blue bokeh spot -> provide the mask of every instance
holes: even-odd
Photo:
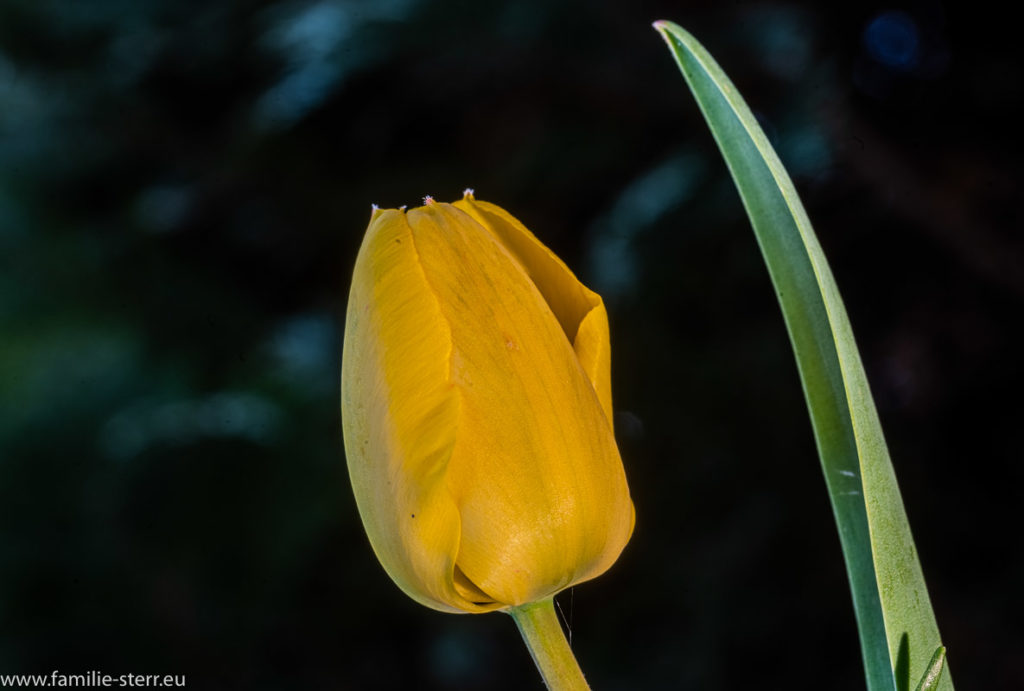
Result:
[[[871,57],[882,64],[901,70],[911,70],[917,65],[919,56],[920,34],[917,24],[907,13],[900,11],[886,11],[874,18],[866,28],[864,36],[866,47]]]

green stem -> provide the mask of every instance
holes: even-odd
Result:
[[[512,616],[548,689],[552,691],[588,691],[589,687],[566,639],[556,615],[553,604],[553,599],[548,599],[509,609],[508,613]]]

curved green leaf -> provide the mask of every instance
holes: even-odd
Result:
[[[738,91],[711,56],[689,33],[671,22],[654,23],[671,50],[712,131],[740,193],[771,276],[793,346],[846,562],[861,644],[869,691],[909,691],[924,676],[941,641],[894,473],[850,324],[831,271],[788,174]],[[936,689],[952,691],[952,680],[947,666]]]

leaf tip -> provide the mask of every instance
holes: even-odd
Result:
[[[663,40],[670,49],[672,48],[672,40],[670,36],[669,27],[671,23],[666,20],[659,20],[652,23],[652,27],[658,32]]]
[[[652,23],[652,27],[659,32],[667,44],[671,47],[678,45],[680,46],[694,40],[692,36],[684,29],[674,22],[667,20],[658,20]]]
[[[925,673],[915,690],[918,691],[932,691],[938,687],[938,683],[944,668],[946,654],[946,650],[945,646],[940,645],[935,651],[929,663]]]

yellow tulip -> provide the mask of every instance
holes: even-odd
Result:
[[[480,612],[507,609],[549,598],[560,590],[602,574],[618,558],[633,530],[634,511],[613,433],[607,315],[600,297],[581,284],[563,262],[511,215],[495,205],[475,200],[469,191],[454,205],[431,200],[416,209],[375,209],[356,261],[347,312],[342,369],[342,410],[346,456],[357,505],[372,546],[383,567],[403,592],[426,606],[449,612]]]

